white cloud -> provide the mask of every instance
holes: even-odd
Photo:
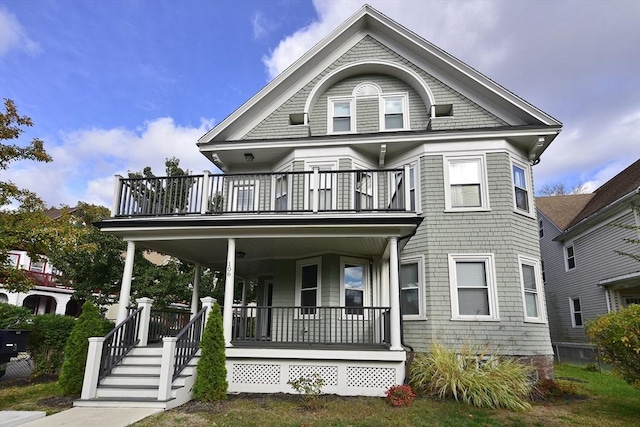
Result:
[[[42,49],[39,44],[28,37],[27,32],[15,16],[3,7],[0,6],[0,56],[2,56],[12,49],[17,49],[22,50],[32,55],[40,53]]]
[[[20,162],[13,165],[6,173],[6,179],[10,179],[20,186],[35,191],[48,205],[73,204],[81,201],[110,206],[113,192],[114,174],[126,175],[128,171],[140,171],[146,166],[150,166],[156,175],[164,175],[164,163],[166,158],[175,157],[180,158],[180,166],[197,174],[206,169],[216,173],[215,167],[197,150],[196,144],[197,139],[212,127],[212,121],[202,119],[199,127],[183,127],[176,125],[172,118],[166,117],[146,122],[135,130],[121,128],[113,129],[95,129],[61,133],[58,142],[54,144],[50,141],[45,147],[54,160],[47,164],[32,162]]]
[[[258,12],[254,14],[254,15],[251,21],[252,25],[253,33],[253,39],[256,40],[260,39],[266,36],[275,29],[276,25],[265,17],[262,13]]]

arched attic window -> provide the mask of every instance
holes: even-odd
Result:
[[[356,131],[356,112],[357,106],[355,102],[359,99],[369,102],[374,101],[376,106],[375,119],[369,117],[367,121],[375,120],[378,124],[376,131],[393,131],[409,129],[409,94],[405,92],[384,93],[378,84],[368,81],[358,84],[352,91],[351,96],[334,97],[328,98],[328,121],[327,125],[328,133],[352,133]],[[362,118],[362,112],[358,112],[360,118]]]

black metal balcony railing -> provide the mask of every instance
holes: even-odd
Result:
[[[364,346],[389,346],[389,307],[365,307],[361,308],[345,307],[285,307],[259,306],[255,307],[233,306],[234,315],[232,341],[237,344],[241,343],[267,345],[293,344],[318,345],[330,344]]]
[[[374,170],[322,171],[315,168],[313,171],[257,174],[209,174],[172,177],[140,178],[121,178],[116,188],[113,211],[113,216],[149,216],[199,214],[204,215],[236,213],[339,212],[401,211],[410,210],[414,205],[411,200],[415,191],[406,185],[408,169]]]
[[[156,310],[152,309],[150,315],[148,342],[152,343],[161,341],[163,337],[174,337],[189,323],[190,317],[190,311],[171,309],[164,309]]]

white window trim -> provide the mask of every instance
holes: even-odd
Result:
[[[580,297],[569,297],[571,320],[572,328],[584,328],[584,310],[582,304],[582,302]],[[582,325],[576,325],[575,318],[574,304],[573,303],[574,300],[578,300],[580,303],[580,313],[582,321]]]
[[[445,195],[445,212],[457,212],[480,211],[490,211],[490,207],[488,191],[488,183],[486,169],[486,160],[484,154],[471,154],[469,155],[461,155],[451,156],[447,155],[443,156],[443,160]],[[482,203],[480,207],[452,207],[452,203],[450,177],[450,169],[449,165],[453,162],[462,160],[466,161],[475,160],[479,161],[480,169],[480,195]]]
[[[344,134],[355,133],[356,125],[356,105],[355,98],[351,96],[347,96],[345,97],[329,97],[327,103],[328,101],[327,110],[327,134]],[[337,102],[350,102],[350,119],[350,131],[334,131],[333,127],[334,111],[334,104]]]
[[[228,209],[232,212],[245,212],[239,209],[238,202],[238,190],[241,188],[247,188],[252,187],[254,192],[253,201],[253,210],[257,211],[258,209],[259,198],[260,194],[259,189],[259,180],[251,180],[235,182],[233,180],[230,184],[231,197],[229,199],[229,204]]]
[[[546,321],[544,314],[545,312],[543,302],[544,304],[541,268],[539,260],[519,255],[518,256],[518,263],[520,278],[522,292],[522,296],[524,315],[524,321],[534,323],[545,323]],[[534,268],[534,274],[536,290],[536,303],[538,315],[537,317],[531,317],[527,316],[527,311],[525,295],[526,295],[522,265],[527,265]]]
[[[271,210],[276,212],[276,185],[279,175],[286,176],[287,178],[287,202],[286,211],[291,211],[292,202],[291,197],[289,197],[292,193],[292,181],[291,179],[292,175],[288,173],[289,171],[289,167],[284,171],[279,172],[272,176],[272,184],[273,192],[271,200]]]
[[[451,306],[452,316],[451,320],[478,321],[500,321],[499,315],[497,293],[497,286],[495,272],[495,265],[494,254],[490,253],[481,254],[449,254],[448,257],[450,286]],[[456,264],[458,261],[475,262],[485,262],[486,281],[488,288],[489,315],[463,315],[459,314],[458,294],[456,271]]]
[[[329,167],[332,169],[325,169],[328,170],[334,171],[338,170],[338,160],[328,160],[326,161],[305,161],[305,170],[312,171],[316,168],[325,167]],[[313,209],[312,202],[310,196],[310,192],[315,189],[312,175],[309,182],[309,188],[305,190],[304,201],[304,205],[305,209]],[[335,208],[337,205],[337,187],[332,186],[331,201],[333,207]]]
[[[387,132],[397,131],[408,130],[410,129],[409,110],[409,101],[408,103],[409,96],[407,92],[400,92],[398,93],[385,93],[380,95],[379,102],[379,115],[380,131]],[[385,102],[386,98],[396,98],[401,96],[402,100],[403,127],[401,128],[386,129],[385,122],[385,108],[386,104]]]
[[[371,180],[371,194],[368,194],[362,191],[358,191],[355,186],[356,182],[356,177],[354,172],[354,189],[353,187],[351,206],[355,207],[357,204],[357,198],[359,194],[364,194],[372,197],[372,209],[378,209],[378,186],[376,180],[375,182],[376,174],[364,169],[354,169],[355,172],[359,172],[366,173],[370,174]]]
[[[532,182],[530,166],[524,163],[513,158],[511,158],[511,181],[514,211],[521,214],[528,216],[533,217],[535,216],[533,192],[533,182]],[[515,177],[513,169],[513,166],[516,166],[524,171],[525,177],[525,181],[526,185],[528,210],[524,210],[519,208],[516,203],[515,184]]]
[[[419,311],[418,315],[408,314],[403,314],[403,320],[427,320],[424,297],[425,288],[424,267],[424,256],[414,256],[410,257],[404,257],[400,260],[400,264],[412,264],[416,263],[418,266],[418,291]],[[400,296],[402,300],[402,287],[400,292]]]
[[[316,302],[316,307],[321,307],[321,295],[322,261],[322,257],[316,257],[296,261],[296,273],[295,296],[295,307],[301,307],[302,276],[302,268],[311,265],[317,265],[317,279]],[[320,315],[318,309],[315,314],[302,314],[296,309],[294,318],[319,318]]]
[[[577,266],[576,258],[575,243],[571,242],[565,245],[563,249],[563,255],[565,266],[565,271],[567,272],[571,271],[576,270]],[[574,267],[570,268],[569,263],[568,248],[572,247],[573,249],[573,253]]]
[[[369,264],[369,260],[360,258],[340,257],[340,307],[346,307],[345,293],[346,287],[345,289],[344,270],[345,264],[359,265],[363,266],[363,307],[370,307],[370,295]],[[356,318],[362,319],[363,315],[351,314],[347,314],[345,310],[342,310],[341,317],[344,320],[348,320]],[[368,317],[367,310],[362,310],[366,319]]]

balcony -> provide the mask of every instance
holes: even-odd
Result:
[[[58,276],[53,274],[26,270],[24,274],[33,280],[37,286],[54,287],[64,287],[64,285],[60,282]]]
[[[302,214],[324,212],[346,213],[415,211],[415,188],[409,167],[401,169],[327,171],[316,169],[311,171],[299,172],[244,174],[209,174],[169,177],[139,178],[117,178],[112,213],[112,217],[148,217],[152,216],[254,214]]]

